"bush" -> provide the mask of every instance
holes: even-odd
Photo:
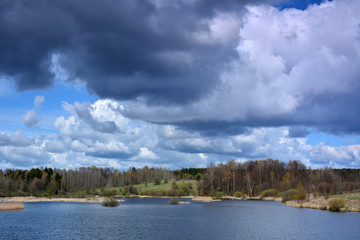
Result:
[[[242,199],[246,198],[246,194],[239,191],[235,191],[233,194],[234,197],[238,198],[242,198]]]
[[[129,186],[128,190],[130,194],[133,194],[138,195],[138,189],[132,185],[129,185]]]
[[[119,201],[117,199],[113,198],[107,198],[102,202],[102,206],[111,207],[115,207],[119,205]]]
[[[117,190],[115,189],[102,189],[102,191],[100,193],[101,196],[105,196],[108,197],[113,196],[117,194]]]
[[[276,189],[266,189],[268,190],[264,190],[261,194],[261,198],[269,197],[273,197],[277,196],[278,192],[278,190]]]
[[[175,180],[172,182],[172,187],[171,185],[172,190],[177,190],[178,186]]]
[[[181,182],[177,184],[177,188],[178,196],[188,196],[190,194],[192,187],[191,183],[189,182]]]
[[[290,190],[283,192],[279,194],[280,196],[281,198],[282,196],[282,202],[286,202],[287,201],[292,200],[294,199],[297,192],[297,190],[295,189],[290,189]]]
[[[173,199],[170,199],[168,203],[171,204],[179,204],[179,200],[175,198],[171,198]]]
[[[216,191],[214,195],[213,196],[214,199],[222,199],[224,195],[224,193],[219,191]]]
[[[162,180],[158,177],[155,177],[154,180],[154,185],[160,185],[161,181]]]
[[[301,181],[299,181],[297,185],[296,194],[294,198],[294,199],[299,200],[305,200],[307,195],[307,193],[304,187],[303,186]]]
[[[331,200],[329,206],[329,210],[332,211],[341,211],[339,210],[345,206],[344,199],[340,198],[336,198],[338,199]]]

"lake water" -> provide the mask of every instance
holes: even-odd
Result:
[[[227,201],[207,203],[197,202],[191,202],[191,204],[175,205],[168,204],[168,199],[127,199],[117,207],[113,208],[102,207],[100,203],[65,203],[59,202],[37,203],[25,203],[25,210],[0,212],[0,239],[345,239],[360,239],[360,213],[334,213],[327,211],[292,208],[278,202],[264,201]]]

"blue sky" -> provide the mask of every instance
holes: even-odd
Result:
[[[210,162],[243,161],[271,158],[287,161],[296,159],[313,168],[330,167],[360,167],[360,121],[359,98],[360,55],[359,16],[360,4],[354,0],[324,1],[226,1],[222,2],[197,0],[168,2],[160,0],[138,1],[104,1],[100,3],[94,0],[85,5],[80,1],[26,2],[16,1],[3,3],[5,11],[0,12],[0,30],[4,39],[0,44],[0,168],[29,168],[43,166],[62,168],[77,168],[83,166],[108,166],[123,170],[131,167],[156,166],[174,169],[184,167],[206,167]],[[91,9],[101,10],[95,14]]]

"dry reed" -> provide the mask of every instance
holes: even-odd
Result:
[[[24,208],[24,203],[16,202],[4,202],[0,203],[0,211],[17,210],[23,210]]]

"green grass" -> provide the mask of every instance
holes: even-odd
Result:
[[[144,191],[168,191],[172,189],[172,184],[173,180],[169,180],[168,183],[164,183],[163,180],[160,185],[156,185],[153,183],[147,183],[147,187],[144,183],[133,185],[133,186],[137,188],[139,192]],[[198,192],[197,185],[197,181],[195,180],[183,180],[186,182],[190,182],[193,188],[196,192]],[[106,190],[111,190],[116,189],[118,193],[121,187],[107,187],[103,189]],[[99,193],[102,190],[100,189],[95,190]],[[179,181],[177,181],[177,183],[184,182],[181,180]]]
[[[169,183],[164,183],[162,182],[158,185],[153,184],[155,183],[147,183],[147,186],[143,183],[135,185],[133,186],[137,188],[138,188],[139,191],[155,190],[156,191],[167,190],[171,190],[172,181],[167,182]]]
[[[172,180],[169,180],[168,183],[163,183],[162,181],[160,185],[154,185],[154,183],[148,183],[146,187],[145,184],[145,183],[134,185],[134,187],[138,188],[139,192],[144,191],[154,190],[155,191],[163,191],[163,190],[167,191],[172,189]],[[190,182],[193,188],[196,192],[198,192],[197,185],[197,181],[195,180],[185,180],[185,182]],[[175,181],[178,183],[182,182],[184,181]]]
[[[346,200],[360,200],[360,191],[356,191],[358,192],[347,193],[341,194],[335,194],[334,197],[338,198],[342,198]]]

